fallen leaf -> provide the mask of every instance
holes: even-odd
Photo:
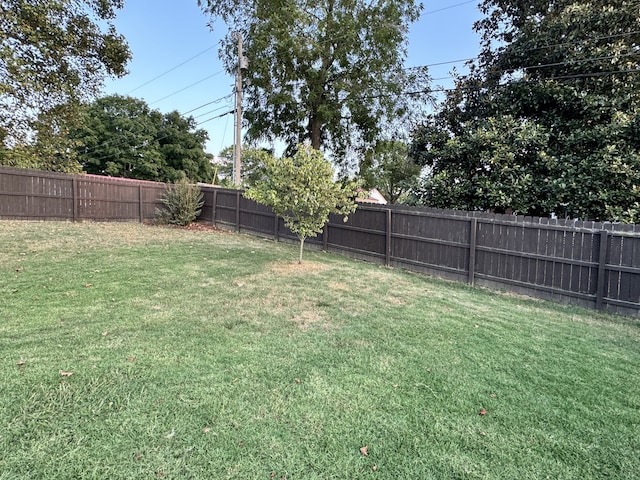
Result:
[[[486,433],[482,431],[478,433],[482,436],[486,436]]]
[[[486,415],[487,413],[487,412],[484,408],[480,410],[478,414],[482,416]]]
[[[23,271],[23,267],[19,267],[14,270],[19,273]]]
[[[276,476],[275,472],[271,472],[270,474],[270,478],[275,478],[275,474]]]
[[[364,456],[368,456],[368,447],[366,446],[364,446],[359,449],[361,454]]]
[[[19,366],[23,366],[26,365],[26,361],[22,360],[21,360],[15,365]]]
[[[209,433],[211,429],[210,427],[206,427],[202,429],[202,432],[205,433]]]
[[[375,464],[371,467],[372,471],[377,471],[377,466]]]
[[[136,357],[135,356],[131,356],[126,359],[130,362],[134,362],[136,359]]]
[[[134,456],[134,460],[136,461],[140,460],[143,456],[143,454],[138,454]]]
[[[92,284],[90,283],[86,283],[85,286],[85,288],[88,288],[92,286]]]
[[[106,336],[108,335],[108,331],[103,331],[102,334],[102,336]]]
[[[489,396],[492,398],[496,398],[496,394],[494,393],[493,393]]]
[[[73,372],[71,372],[60,370],[59,372],[61,376],[65,377],[69,377],[73,375]]]
[[[295,378],[294,380],[296,384],[300,384],[301,382],[302,381],[298,378]]]

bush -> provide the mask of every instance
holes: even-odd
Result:
[[[165,209],[156,209],[156,220],[163,223],[185,226],[193,222],[198,216],[204,203],[203,196],[199,186],[190,184],[185,181],[173,184],[160,199],[165,206]]]

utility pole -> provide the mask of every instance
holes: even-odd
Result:
[[[238,61],[236,79],[236,92],[235,139],[234,179],[234,183],[237,187],[241,185],[241,155],[242,133],[242,69],[248,67],[248,60],[243,54],[242,36],[238,31],[235,34],[238,45]]]

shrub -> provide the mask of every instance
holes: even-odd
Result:
[[[172,185],[160,199],[165,206],[165,209],[156,209],[156,220],[163,223],[185,226],[193,222],[198,216],[204,203],[203,196],[199,186],[187,183],[185,180]]]

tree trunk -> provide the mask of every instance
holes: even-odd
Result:
[[[309,126],[311,143],[311,147],[316,150],[320,150],[321,144],[321,137],[322,123],[315,113],[312,113],[309,122]]]
[[[302,262],[303,254],[303,250],[305,238],[305,237],[300,236],[302,237],[299,237],[300,241],[299,257],[298,264],[301,264]]]

